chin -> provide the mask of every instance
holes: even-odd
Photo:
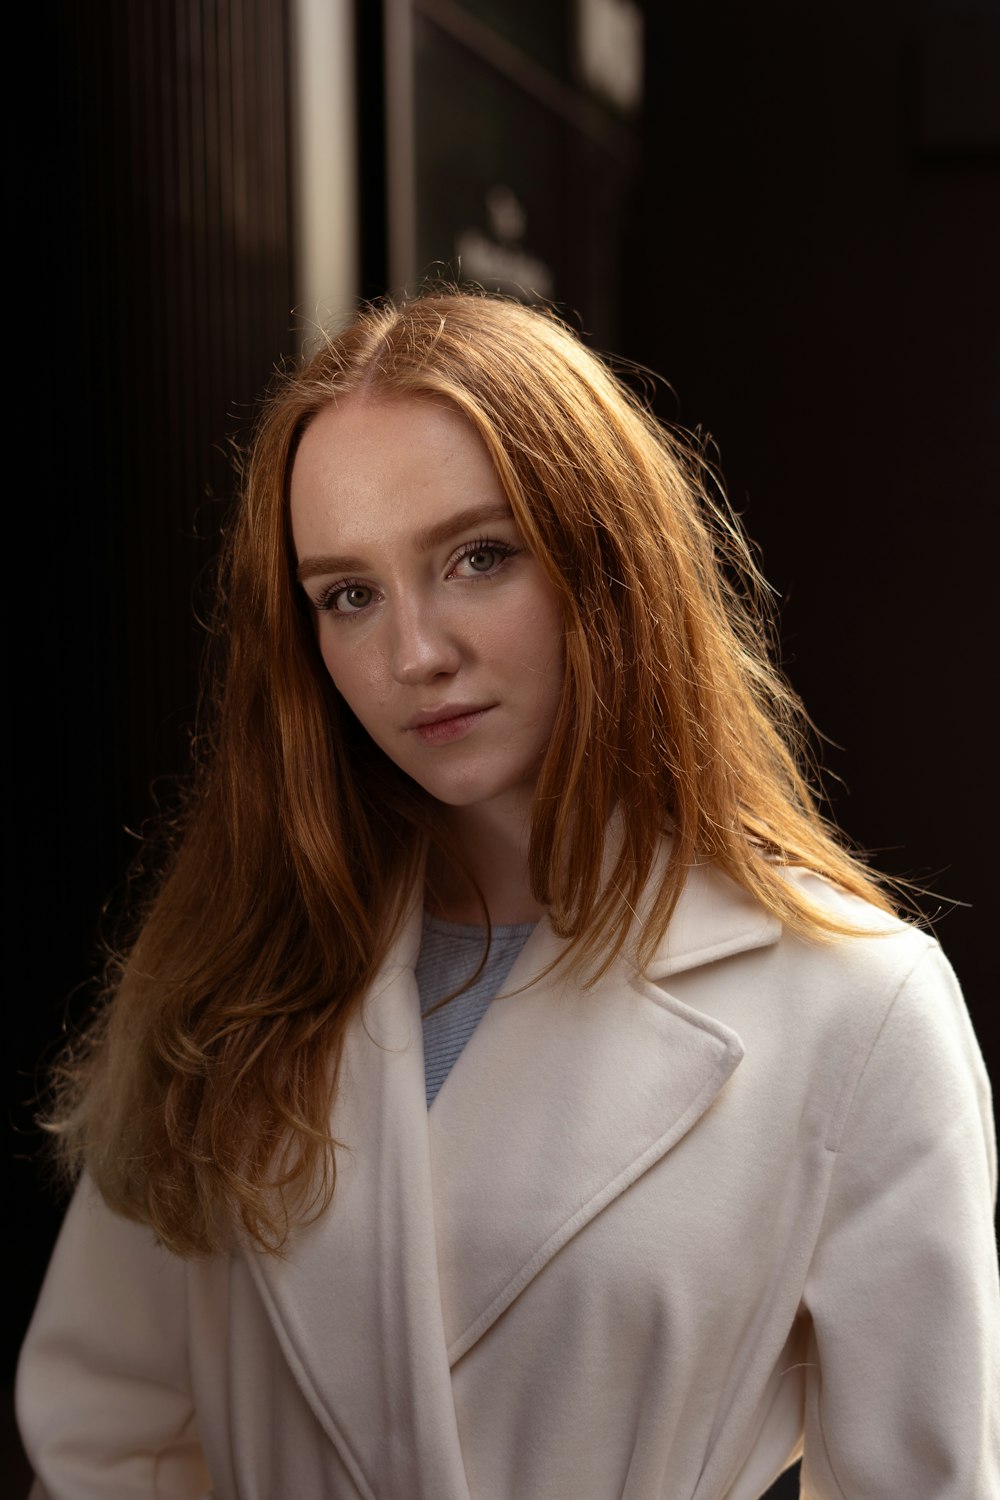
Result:
[[[470,780],[466,782],[451,781],[443,778],[428,778],[417,781],[428,797],[434,802],[453,809],[471,809],[501,802],[507,799],[531,798],[534,782],[527,780]]]

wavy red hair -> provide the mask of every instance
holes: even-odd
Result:
[[[175,1252],[202,1253],[225,1247],[236,1225],[265,1249],[280,1249],[293,1223],[325,1208],[334,1193],[336,1152],[328,1127],[343,1036],[411,898],[435,824],[425,798],[372,744],[339,699],[320,661],[310,618],[295,584],[288,516],[289,478],[301,432],[322,408],[361,395],[446,401],[463,413],[485,443],[525,539],[563,600],[566,672],[558,723],[537,786],[530,850],[531,885],[582,972],[593,977],[630,942],[642,964],[661,941],[689,867],[710,860],[793,929],[816,938],[841,930],[782,877],[782,865],[801,864],[886,909],[880,886],[823,821],[803,771],[800,705],[770,664],[759,577],[741,531],[722,506],[700,455],[657,423],[630,390],[553,315],[490,296],[452,292],[371,308],[275,385],[258,423],[222,565],[217,628],[224,655],[209,697],[203,747],[172,854],[130,949],[110,975],[109,1000],[82,1047],[63,1061],[61,1096],[50,1121],[66,1164],[87,1163],[111,1206],[150,1225]]]

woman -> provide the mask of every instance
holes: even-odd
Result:
[[[224,576],[225,657],[207,745],[175,852],[83,1055],[68,1059],[56,1127],[66,1163],[84,1168],[26,1343],[19,1376],[19,1416],[41,1495],[402,1500],[751,1500],[802,1451],[804,1492],[817,1499],[983,1500],[998,1492],[997,1293],[990,1211],[995,1181],[987,1082],[955,980],[934,941],[895,918],[886,894],[823,824],[798,765],[794,701],[770,667],[752,606],[756,577],[740,534],[710,503],[699,466],[556,319],[495,298],[448,294],[365,312],[273,393],[253,446]]]

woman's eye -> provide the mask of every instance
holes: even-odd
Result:
[[[373,602],[374,592],[370,586],[359,584],[338,585],[327,591],[318,602],[318,609],[344,615],[359,612],[367,608]]]
[[[462,570],[465,575],[487,575],[493,573],[507,560],[514,555],[516,549],[508,544],[479,542],[464,549],[454,565],[456,571]]]

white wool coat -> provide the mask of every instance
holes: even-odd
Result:
[[[428,1112],[425,1104],[419,1007],[413,973],[421,921],[415,908],[350,1035],[332,1132],[344,1144],[334,1205],[278,1259],[244,1248],[230,1257],[184,1261],[160,1249],[147,1229],[112,1216],[85,1180],[69,1211],[21,1358],[18,1420],[38,1478],[34,1496],[61,1500],[531,1500],[753,1500],[800,1452],[809,1500],[995,1500],[1000,1493],[998,1282],[992,1224],[995,1158],[986,1076],[958,987],[935,942],[802,875],[812,896],[885,934],[824,945],[799,939],[717,874],[694,871],[658,957],[642,977],[623,957],[593,990],[581,990],[560,971],[533,980],[561,945],[543,921]]]

